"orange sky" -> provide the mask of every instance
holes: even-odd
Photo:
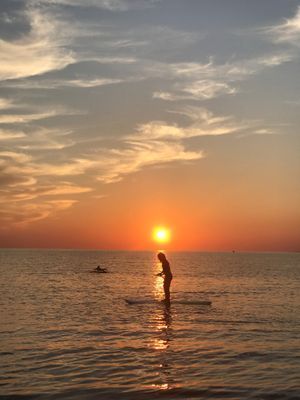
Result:
[[[14,228],[2,238],[3,246],[24,247],[52,247],[141,250],[146,249],[157,249],[158,245],[152,239],[152,228],[162,225],[170,228],[172,235],[171,241],[163,247],[168,250],[190,250],[229,251],[233,249],[248,251],[293,251],[299,248],[299,214],[297,202],[292,196],[294,181],[289,182],[285,179],[269,181],[271,176],[253,175],[253,171],[241,166],[240,170],[235,172],[228,164],[227,170],[214,168],[214,160],[202,160],[202,169],[195,165],[179,166],[175,165],[159,169],[150,168],[129,177],[117,183],[107,186],[107,195],[101,199],[86,195],[84,201],[79,202],[71,208],[59,212],[52,217]],[[242,175],[244,179],[236,184],[237,175]],[[234,164],[236,160],[232,160],[227,162]]]

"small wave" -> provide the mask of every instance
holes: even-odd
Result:
[[[82,399],[89,400],[97,400],[101,399],[110,400],[138,400],[161,399],[169,400],[180,399],[202,399],[253,400],[299,400],[299,393],[297,390],[279,391],[261,391],[254,387],[204,387],[203,389],[183,388],[170,388],[158,385],[158,388],[146,388],[143,390],[133,390],[125,391],[121,388],[101,389],[86,389],[72,390],[56,393],[42,393],[30,395],[31,394],[15,394],[4,396],[0,396],[0,400],[27,400],[31,399],[56,400],[64,399],[65,400],[78,400]]]
[[[3,351],[5,352],[0,352],[0,356],[4,356],[13,355],[15,354],[13,352],[9,352]]]
[[[258,320],[232,320],[214,319],[200,319],[196,321],[198,322],[196,323],[210,324],[252,324],[262,324],[266,323],[266,321]]]

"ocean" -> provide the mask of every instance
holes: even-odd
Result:
[[[163,298],[162,278],[155,275],[161,269],[154,252],[0,249],[1,324],[0,329],[1,350],[0,399],[7,399],[258,399],[300,399],[300,289],[300,253],[219,253],[173,252],[167,253],[174,276],[171,287],[171,307],[159,301]],[[104,274],[89,273],[98,265],[105,266],[110,273]],[[192,301],[211,300],[212,305],[186,304]],[[124,299],[144,300],[142,304],[127,305]]]

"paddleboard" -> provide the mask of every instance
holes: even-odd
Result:
[[[152,299],[124,299],[126,303],[130,305],[141,304],[160,304],[164,305],[166,301],[162,300],[163,301]],[[211,301],[207,300],[172,300],[171,299],[170,304],[190,305],[211,305],[212,303]]]

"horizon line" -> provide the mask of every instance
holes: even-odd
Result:
[[[3,250],[45,250],[68,251],[88,251],[111,252],[152,252],[163,251],[169,253],[185,252],[190,253],[229,253],[233,254],[240,253],[300,253],[300,250],[270,250],[266,249],[262,250],[244,250],[240,249],[222,250],[192,249],[183,249],[179,250],[173,249],[168,250],[164,249],[123,249],[101,248],[88,248],[56,247],[0,247],[0,251]]]

